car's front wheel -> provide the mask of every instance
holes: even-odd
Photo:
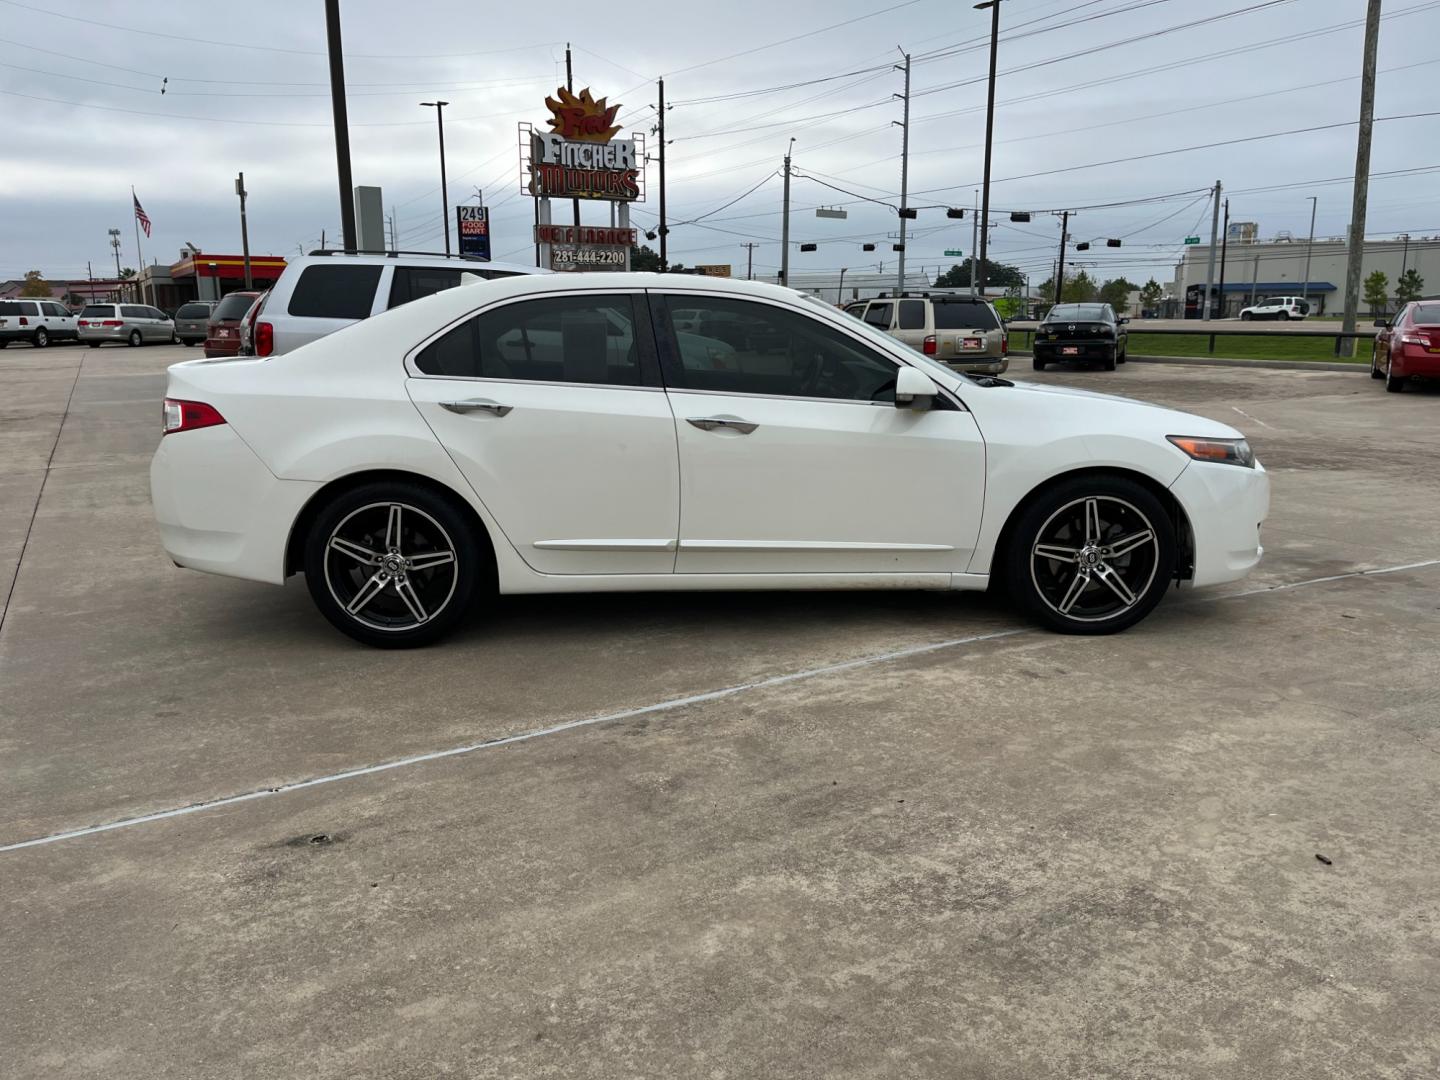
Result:
[[[1377,380],[1385,378],[1385,373],[1379,369],[1379,351],[1378,346],[1372,346],[1372,360],[1370,370],[1370,377]]]
[[[1290,317],[1289,312],[1283,309],[1278,313],[1277,318],[1282,321],[1288,321]]]
[[[1248,311],[1242,311],[1240,317],[1242,321],[1250,321],[1252,318],[1252,313]]]
[[[398,483],[375,483],[346,492],[327,504],[314,519],[305,543],[304,565],[308,589],[323,615],[341,631],[363,643],[379,647],[402,648],[429,644],[452,630],[465,613],[488,567],[469,521],[449,500],[426,488]]]
[[[1176,557],[1175,529],[1161,502],[1142,485],[1120,476],[1093,476],[1062,482],[1025,508],[1011,533],[1010,547],[1004,554],[1005,584],[1028,616],[1053,630],[1075,634],[1104,634],[1120,631],[1139,621],[1157,605],[1173,576]]]

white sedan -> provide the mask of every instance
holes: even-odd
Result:
[[[339,630],[374,646],[411,646],[434,641],[494,593],[749,589],[980,589],[1001,582],[1028,616],[1057,631],[1106,634],[1143,619],[1174,580],[1202,586],[1241,578],[1259,561],[1270,483],[1240,432],[1212,420],[1100,394],[959,375],[848,315],[779,286],[687,276],[577,274],[519,277],[452,289],[392,310],[280,357],[190,361],[170,367],[162,438],[151,467],[152,497],[165,548],[179,566],[274,584],[302,571],[318,608]]]

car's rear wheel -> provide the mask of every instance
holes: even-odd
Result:
[[[1277,318],[1282,321],[1288,321],[1290,317],[1289,312],[1283,309],[1278,313]]]
[[[142,333],[138,330],[132,330],[128,338],[128,345],[131,347],[139,347],[143,342]]]
[[[91,348],[99,348],[102,343],[92,341],[85,343]]]
[[[1378,346],[1372,346],[1372,359],[1370,369],[1370,377],[1377,380],[1386,378],[1385,373],[1379,369],[1379,353]]]
[[[1048,362],[1035,356],[1032,360],[1032,366],[1035,371],[1045,371]]]
[[[49,338],[48,331],[42,327],[35,330],[32,340],[35,348],[46,348],[49,344]]]
[[[1004,563],[1005,584],[1028,616],[1053,630],[1075,634],[1103,634],[1121,631],[1142,619],[1157,605],[1172,577],[1177,553],[1173,525],[1161,502],[1142,485],[1122,477],[1096,476],[1064,481],[1025,508],[1016,523]]]
[[[363,643],[388,649],[430,644],[452,630],[465,613],[488,566],[482,562],[482,548],[465,516],[447,499],[427,488],[399,483],[375,483],[346,492],[328,504],[314,520],[305,542],[304,565],[308,589],[323,615],[342,632]]]
[[[1101,364],[1101,370],[1108,371],[1112,371],[1116,370],[1117,362],[1117,347],[1112,346],[1107,350],[1102,359]]]
[[[1397,376],[1393,374],[1393,358],[1387,366],[1385,377],[1385,388],[1388,392],[1397,393],[1403,392],[1408,382],[1408,377],[1402,376]]]

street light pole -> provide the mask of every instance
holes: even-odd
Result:
[[[353,185],[350,155],[339,6],[339,0],[326,0],[325,7],[334,132],[336,148],[338,185],[339,189],[343,245],[347,251],[357,248]]]
[[[841,268],[840,272],[839,285],[837,292],[837,305],[843,305],[843,286],[845,274],[848,268]]]
[[[1347,252],[1346,281],[1342,329],[1343,333],[1354,333],[1360,299],[1363,249],[1366,221],[1375,89],[1375,82],[1381,0],[1368,0],[1361,79],[1361,95],[1349,241]],[[1347,355],[1353,355],[1353,339],[1347,339]]]
[[[437,111],[437,124],[438,128],[441,182],[442,212],[442,221],[444,236],[445,255],[451,255],[451,249],[448,210],[448,201],[443,123],[443,108],[450,103],[442,100],[437,100],[433,102],[425,102],[419,103],[425,107],[434,107]]]
[[[1305,264],[1304,281],[1302,288],[1302,300],[1306,302],[1308,308],[1308,289],[1310,281],[1311,263],[1311,256],[1313,251],[1316,211],[1318,200],[1316,196],[1308,197],[1312,203],[1312,211]]]
[[[247,193],[244,186],[243,172],[239,172],[235,184],[235,189],[240,201],[240,211],[242,234],[242,246],[245,289],[249,290],[253,289],[252,271],[248,243],[248,231],[246,211],[246,201]]]
[[[899,227],[899,255],[897,273],[897,295],[903,294],[905,286],[906,236],[908,219],[906,215],[908,195],[908,153],[911,63],[910,55],[902,53],[904,60],[903,120],[899,123],[902,128],[902,163]]]
[[[983,174],[983,189],[980,232],[979,271],[979,295],[983,298],[986,273],[986,264],[988,245],[988,218],[989,214],[994,106],[998,44],[1000,0],[986,0],[973,6],[977,10],[990,9],[992,16],[988,82],[985,144]]]

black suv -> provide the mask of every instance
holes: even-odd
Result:
[[[1067,360],[1099,362],[1103,370],[1114,370],[1117,364],[1125,362],[1128,334],[1124,327],[1130,321],[1125,317],[1117,317],[1109,303],[1070,303],[1053,306],[1035,332],[1032,354],[1034,370],[1044,370],[1048,363]]]

